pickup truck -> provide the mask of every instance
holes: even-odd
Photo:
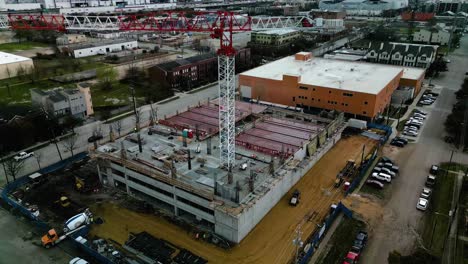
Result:
[[[300,194],[299,190],[296,189],[293,193],[293,194],[290,200],[289,204],[293,206],[297,206],[297,205],[299,202],[300,198]]]
[[[29,153],[25,152],[21,152],[13,158],[15,159],[14,160],[18,162],[19,161],[26,159],[33,156],[35,154],[32,152]]]

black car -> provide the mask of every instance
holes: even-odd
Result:
[[[390,145],[402,148],[403,147],[406,145],[401,141],[396,140],[392,140],[390,143]]]
[[[354,241],[353,248],[355,250],[360,250],[357,252],[361,252],[363,250],[367,243],[368,236],[367,232],[363,231],[359,231],[359,232],[356,237]]]
[[[387,157],[383,156],[383,158],[382,156],[379,162],[386,163],[393,163],[391,159]]]
[[[94,135],[88,138],[88,142],[90,143],[103,139],[103,136],[101,135]]]
[[[375,188],[379,189],[383,189],[385,185],[381,182],[377,180],[367,180],[366,183],[367,184]]]
[[[394,140],[397,140],[403,142],[405,145],[408,144],[408,140],[406,138],[400,137],[395,137]]]
[[[432,165],[430,169],[430,173],[434,175],[438,175],[439,168],[440,167],[436,165]]]

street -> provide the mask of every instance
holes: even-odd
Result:
[[[449,56],[451,62],[448,66],[449,71],[441,74],[439,78],[433,79],[432,83],[443,87],[439,96],[434,106],[422,108],[429,112],[429,117],[423,127],[418,143],[409,145],[399,150],[396,161],[400,168],[400,176],[392,185],[392,192],[391,197],[384,206],[383,217],[377,226],[371,227],[372,230],[368,248],[363,252],[362,263],[386,263],[389,252],[396,250],[403,254],[409,254],[418,244],[418,231],[421,227],[421,220],[424,213],[415,209],[419,193],[423,186],[431,165],[449,161],[451,151],[456,149],[443,141],[444,132],[444,122],[447,116],[451,111],[452,106],[456,100],[454,94],[460,87],[465,77],[465,72],[468,68],[468,38],[464,37],[461,41],[460,48]],[[453,162],[468,163],[468,155],[456,151],[453,157]]]
[[[216,84],[203,90],[191,94],[185,93],[175,94],[180,97],[173,101],[163,104],[158,105],[157,103],[153,105],[157,110],[158,118],[175,114],[177,110],[182,111],[189,106],[193,106],[201,102],[218,97],[218,86]],[[34,151],[35,155],[41,157],[38,164],[37,159],[33,157],[26,159],[23,167],[18,176],[26,175],[38,170],[40,165],[42,168],[60,161],[60,157],[54,144],[50,144],[45,147]],[[104,138],[101,143],[109,140],[109,124],[105,124],[101,121],[97,121],[80,127],[75,128],[75,132],[78,136],[74,153],[79,153],[87,150],[94,145],[86,140],[93,134],[93,131],[100,130]],[[123,135],[133,130],[135,126],[135,120],[134,115],[121,119],[122,130],[121,133]],[[148,105],[140,106],[141,112],[141,124],[148,124],[149,120],[151,107]],[[59,142],[57,145],[59,149],[63,159],[71,156],[71,152],[67,150],[63,143]],[[4,170],[0,169],[0,185],[4,184],[6,180]],[[117,133],[114,128],[115,136]]]

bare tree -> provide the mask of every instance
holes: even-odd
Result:
[[[74,156],[74,152],[73,152],[76,148],[76,143],[78,138],[77,134],[73,134],[65,139],[62,143],[65,148],[69,151],[71,152],[72,157]]]
[[[40,171],[42,168],[40,163],[42,159],[42,156],[43,158],[42,152],[37,152],[35,153],[34,154],[34,158],[35,158],[38,165]]]
[[[122,128],[122,120],[120,120],[122,119],[118,120],[114,122],[113,123],[112,125],[113,127],[117,132],[120,138],[121,134]]]
[[[5,176],[12,176],[15,181],[16,179],[16,177],[23,168],[24,166],[24,160],[21,160],[17,161],[11,158],[5,161],[4,162],[4,166],[5,172],[7,175]]]

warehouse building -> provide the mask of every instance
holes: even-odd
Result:
[[[273,30],[260,31],[256,32],[252,32],[251,37],[252,44],[263,45],[277,46],[281,46],[288,45],[301,36],[301,32],[297,30],[291,29],[271,29]]]
[[[138,47],[138,42],[134,40],[111,40],[107,41],[102,41],[94,43],[79,44],[75,44],[67,45],[60,47],[60,50],[64,53],[71,55],[75,58],[79,58],[92,56],[99,55],[105,55],[114,52],[120,52],[118,51],[137,49]]]
[[[309,52],[300,52],[293,56],[287,57],[245,72],[239,75],[240,96],[245,100],[252,100],[266,101],[278,104],[303,108],[306,111],[317,111],[321,109],[337,110],[362,119],[371,120],[381,114],[390,103],[393,92],[400,86],[413,87],[415,96],[420,91],[425,70],[417,68],[405,67],[338,60],[315,58]]]
[[[2,52],[0,50],[0,79],[4,79],[14,77],[23,73],[29,70],[34,67],[33,60],[29,58],[20,56],[13,54]]]

